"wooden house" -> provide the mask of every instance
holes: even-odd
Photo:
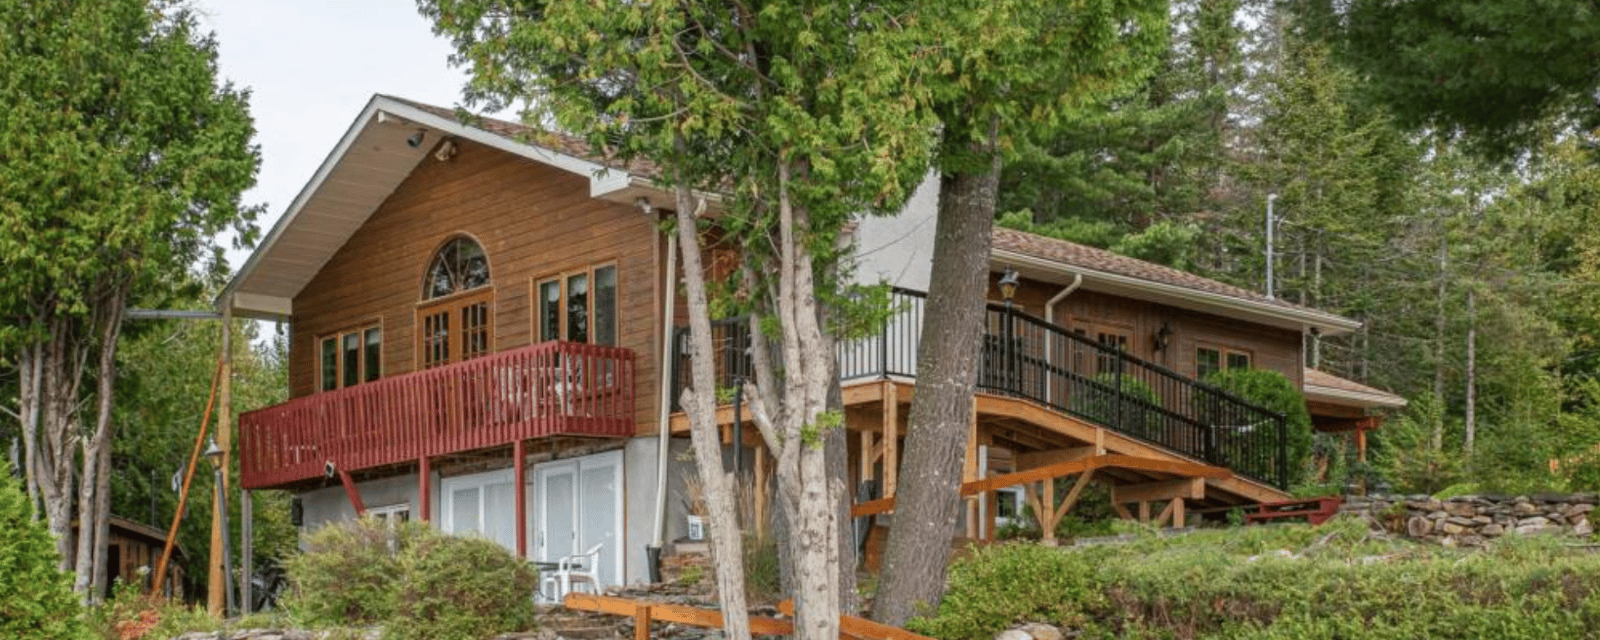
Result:
[[[647,545],[684,533],[682,507],[672,495],[682,467],[683,422],[672,403],[682,370],[668,242],[659,225],[673,199],[653,183],[654,166],[611,162],[577,140],[491,119],[462,120],[453,111],[380,95],[373,98],[217,301],[234,315],[286,321],[290,334],[290,401],[241,415],[239,449],[245,489],[282,488],[298,494],[307,528],[362,513],[430,521],[447,532],[482,534],[525,556],[547,561],[601,543],[601,580],[613,584],[645,580]],[[1284,497],[1278,417],[1192,380],[1211,368],[1273,367],[1300,384],[1323,384],[1331,428],[1365,430],[1367,408],[1399,400],[1375,390],[1346,393],[1345,380],[1304,372],[1303,337],[1350,332],[1357,322],[1155,265],[1028,234],[998,229],[991,263],[995,276],[1014,269],[1022,282],[1011,303],[992,306],[967,467],[969,481],[1077,460],[1091,465],[1134,508],[1204,506],[1245,504]],[[928,289],[936,188],[930,180],[897,217],[863,219],[855,226],[860,278],[893,283],[903,304],[880,335],[840,347],[855,481],[876,480],[883,495],[893,495],[898,447],[915,381],[921,291]],[[732,377],[742,368],[738,323],[720,323],[719,372]],[[975,495],[969,522],[994,522],[1005,486]],[[724,411],[727,440],[755,443]],[[759,468],[765,459],[754,449],[736,452]]]

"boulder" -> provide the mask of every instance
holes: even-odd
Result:
[[[1573,534],[1580,536],[1590,536],[1594,533],[1593,528],[1587,518],[1582,518],[1573,526]]]
[[[1499,524],[1486,524],[1478,530],[1479,534],[1488,537],[1495,537],[1504,535],[1506,528]]]

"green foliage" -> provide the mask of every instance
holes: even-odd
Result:
[[[1342,517],[1321,527],[1282,525],[1198,532],[1178,537],[1142,537],[1124,545],[1080,548],[998,547],[983,550],[952,567],[951,593],[936,616],[918,620],[913,628],[948,640],[985,638],[1020,621],[1066,622],[1089,638],[1356,638],[1495,637],[1518,638],[1583,637],[1600,619],[1591,597],[1600,587],[1600,558],[1551,536],[1507,537],[1483,551],[1468,551],[1369,537],[1365,523]]]
[[[1303,395],[1298,388],[1281,373],[1264,369],[1225,369],[1213,373],[1204,381],[1266,409],[1284,414],[1286,418],[1286,437],[1284,441],[1288,450],[1288,470],[1291,485],[1300,484],[1312,452],[1313,430]],[[1267,433],[1262,441],[1269,446],[1276,446],[1276,434]]]
[[[417,536],[405,546],[400,558],[401,573],[396,586],[396,617],[386,623],[384,637],[395,640],[472,640],[507,631],[522,631],[531,627],[534,617],[531,595],[537,587],[538,576],[532,566],[509,553],[495,542],[479,538],[431,534]]]
[[[305,550],[285,564],[290,585],[283,604],[295,620],[313,627],[382,624],[385,638],[474,639],[494,633],[525,630],[533,623],[532,594],[537,584],[537,571],[491,541],[445,535],[422,523],[403,523],[393,528],[385,522],[367,518],[328,525],[307,536]]]
[[[432,534],[424,524],[406,523],[395,529],[376,519],[364,518],[356,521],[326,525],[306,537],[302,553],[288,558],[284,568],[289,584],[283,599],[284,606],[299,620],[311,625],[369,624],[392,619],[398,610],[397,585],[400,581],[402,565],[399,555],[418,539]]]
[[[770,533],[770,527],[764,535],[759,530],[747,528],[743,543],[743,562],[747,597],[753,602],[772,602],[782,599],[783,593],[781,579],[780,557],[777,538]]]
[[[1077,394],[1073,397],[1071,410],[1093,421],[1116,428],[1120,431],[1144,438],[1152,438],[1158,435],[1149,432],[1160,423],[1161,400],[1149,384],[1129,374],[1100,373],[1090,378],[1090,384],[1080,386]]]
[[[1433,493],[1461,481],[1462,460],[1459,454],[1434,449],[1430,444],[1426,426],[1436,419],[1436,412],[1440,411],[1438,404],[1425,397],[1412,403],[1405,412],[1388,421],[1371,441],[1376,465],[1393,484],[1396,491],[1403,493]]]
[[[219,627],[218,621],[209,615],[203,606],[186,604],[143,592],[136,583],[118,580],[113,587],[113,596],[105,605],[96,609],[93,617],[100,634],[107,639],[134,638],[174,638],[186,633],[216,631]]]
[[[1039,621],[1078,629],[1091,620],[1085,613],[1097,610],[1104,597],[1093,582],[1096,564],[1110,557],[1097,551],[1066,552],[1061,549],[1027,544],[1000,544],[975,548],[970,556],[957,562],[950,569],[946,594],[936,616],[915,619],[906,627],[914,632],[946,639],[986,639],[1019,621]]]
[[[0,464],[0,530],[6,533],[0,536],[0,637],[28,640],[85,639],[90,636],[77,597],[72,593],[69,576],[58,569],[59,560],[54,543],[43,522],[34,520],[26,497],[6,465]]]

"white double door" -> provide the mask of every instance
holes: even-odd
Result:
[[[537,505],[534,515],[533,548],[536,559],[552,563],[569,554],[583,553],[598,543],[602,545],[600,550],[599,575],[604,586],[623,584],[623,467],[621,450],[540,464],[534,467]]]

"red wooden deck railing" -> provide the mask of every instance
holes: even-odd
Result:
[[[546,342],[450,365],[311,395],[240,416],[241,482],[246,489],[266,488],[323,476],[326,462],[333,462],[340,470],[353,471],[433,456],[503,445],[521,440],[556,435],[627,437],[634,433],[633,354],[628,349],[559,342]]]

